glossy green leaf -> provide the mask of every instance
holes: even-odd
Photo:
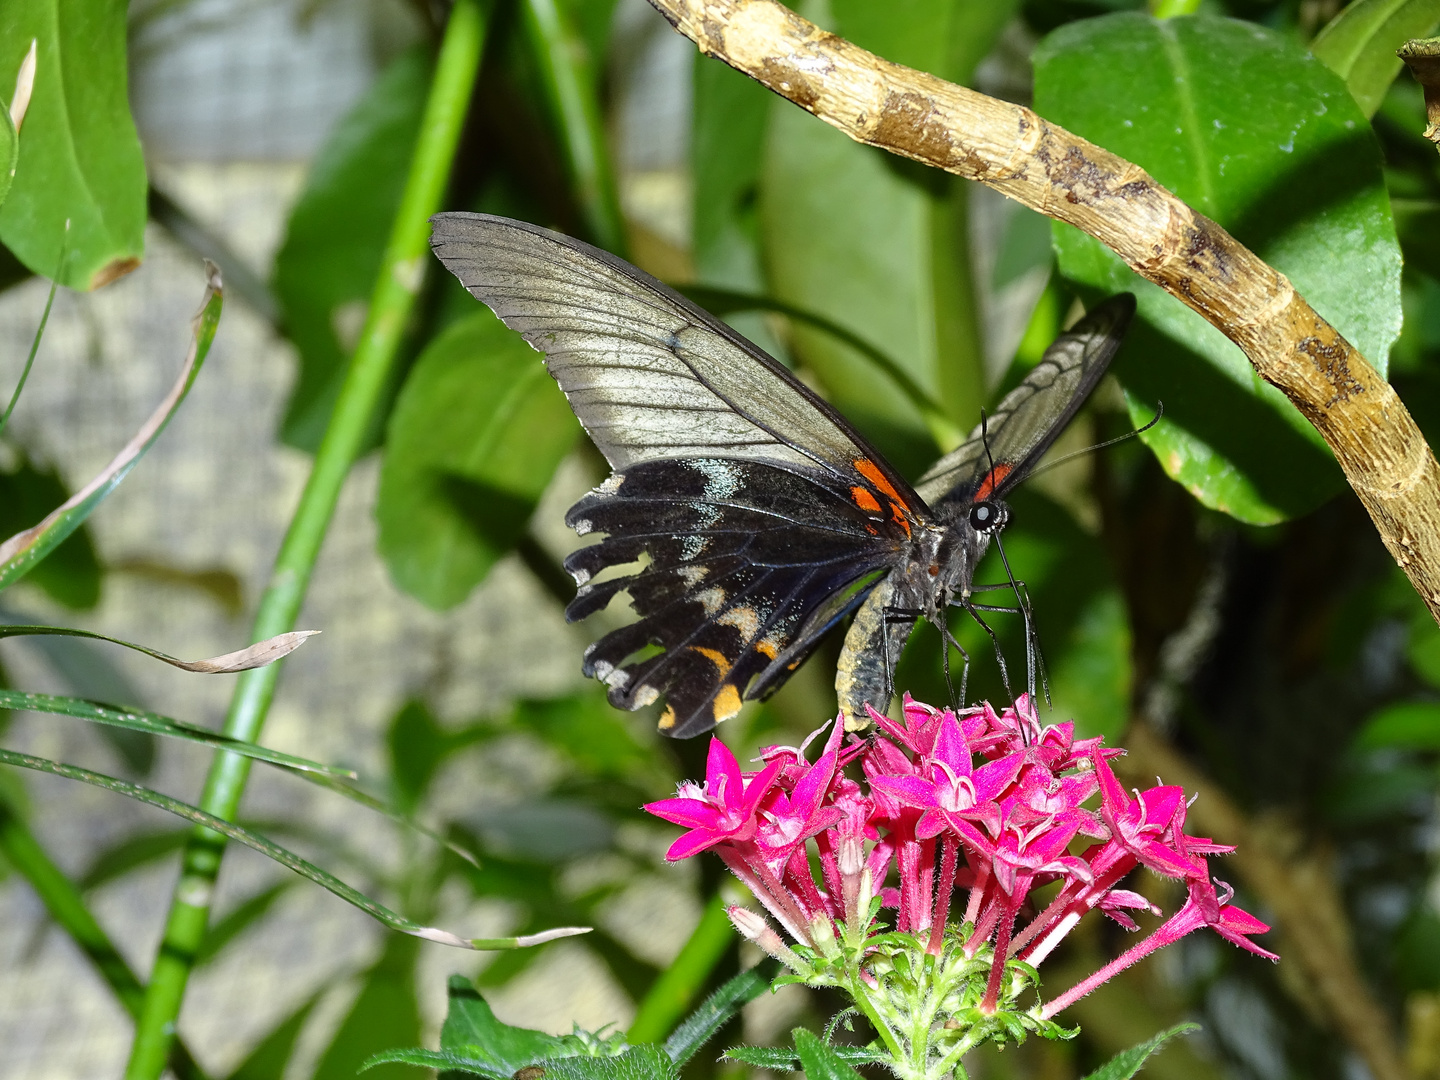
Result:
[[[96,288],[135,268],[143,254],[143,234],[146,221],[146,175],[141,148],[128,105],[125,0],[7,0],[0,8],[0,92],[8,96],[32,38],[37,41],[38,53],[33,94],[21,128],[15,178],[0,208],[0,241],[32,272],[54,277],[66,251],[61,284],[81,291]]]
[[[1409,39],[1430,35],[1440,21],[1440,0],[1353,0],[1321,30],[1311,44],[1311,52],[1345,81],[1365,117],[1373,116],[1402,66],[1395,51]]]
[[[161,809],[218,833],[255,850],[321,886],[392,929],[412,936],[461,948],[484,950],[503,950],[528,947],[559,938],[588,932],[587,928],[565,928],[516,937],[481,939],[466,939],[438,928],[424,926],[403,917],[286,849],[234,823],[140,785],[66,764],[0,748],[0,763],[33,770],[86,783]]]
[[[122,709],[82,699],[4,689],[0,689],[0,708],[71,717],[128,730],[204,744],[249,758],[301,771],[355,779],[353,771],[320,764],[179,722],[152,712],[135,709]]]
[[[1125,12],[1069,24],[1047,37],[1036,50],[1036,108],[1042,115],[1146,168],[1155,178],[1275,266],[1382,372],[1400,326],[1400,254],[1382,175],[1378,144],[1364,116],[1338,77],[1288,38],[1249,23],[1204,16],[1161,21]],[[1343,486],[1343,478],[1319,435],[1279,391],[1260,381],[1241,351],[1198,315],[1129,270],[1112,252],[1070,226],[1057,225],[1053,234],[1062,272],[1092,297],[1130,289],[1139,299],[1139,316],[1116,364],[1137,423],[1151,419],[1156,401],[1164,401],[1165,419],[1143,436],[1166,470],[1205,504],[1251,523],[1269,524],[1313,508]]]
[[[1100,1068],[1086,1075],[1085,1080],[1128,1080],[1141,1070],[1147,1060],[1173,1038],[1199,1030],[1199,1025],[1192,1023],[1182,1023],[1158,1034],[1144,1043],[1121,1052]]]
[[[389,939],[379,961],[364,976],[360,992],[316,1066],[311,1080],[352,1080],[367,1060],[378,1051],[418,1043],[422,1031],[415,986],[418,943],[414,939],[397,937]],[[367,1076],[380,1080],[414,1080],[415,1072],[401,1065],[380,1065],[367,1071]]]
[[[538,498],[580,430],[563,396],[535,352],[486,309],[447,329],[426,348],[403,388],[390,423],[378,497],[379,549],[397,586],[433,608],[445,609],[461,602],[523,534]]]
[[[796,1052],[807,1080],[860,1080],[858,1073],[829,1046],[813,1033],[803,1028],[795,1028],[792,1032]]]
[[[82,525],[51,550],[28,574],[29,582],[41,589],[54,601],[74,610],[92,609],[100,599],[101,570],[89,529]],[[66,501],[70,494],[55,471],[43,469],[22,458],[14,472],[0,474],[0,535],[9,536],[26,528]]]
[[[768,125],[760,193],[763,254],[772,296],[832,320],[866,341],[880,343],[929,394],[940,401],[955,431],[970,429],[984,400],[982,340],[969,256],[967,189],[956,179],[857,143],[788,103],[775,100]],[[888,59],[963,81],[997,36],[1014,4],[972,4],[949,0],[916,0],[884,5],[849,0],[832,5],[836,32]],[[836,406],[869,435],[902,471],[914,476],[935,457],[936,445],[911,403],[849,347],[808,327],[795,326],[792,342],[798,359],[814,371]]]
[[[1440,702],[1402,702],[1387,707],[1368,719],[1356,737],[1355,744],[1358,749],[1371,750],[1386,748],[1432,751],[1440,748]]]
[[[285,242],[277,255],[272,284],[285,332],[299,350],[300,367],[282,422],[282,437],[288,445],[313,451],[317,447],[344,380],[348,360],[363,327],[381,259],[402,194],[434,66],[429,52],[419,45],[393,60],[369,91],[333,131],[310,167],[305,188],[290,214]]]
[[[0,543],[0,589],[7,587],[31,571],[53,550],[74,532],[124,478],[159,436],[185,398],[207,355],[217,329],[222,307],[222,292],[218,272],[212,264],[206,291],[193,325],[192,343],[177,379],[170,391],[136,434],[98,476],[36,524]]]

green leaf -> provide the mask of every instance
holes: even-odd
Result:
[[[233,1072],[229,1074],[227,1080],[273,1080],[284,1075],[298,1038],[304,1026],[321,995],[317,994],[304,1002],[265,1036]]]
[[[1355,739],[1356,749],[1375,750],[1385,748],[1417,750],[1440,750],[1440,702],[1405,702],[1386,707],[1367,720]]]
[[[1351,93],[1367,118],[1373,117],[1402,64],[1395,51],[1409,39],[1430,35],[1440,21],[1440,0],[1354,0],[1321,30],[1311,44],[1311,52],[1347,83]]]
[[[89,610],[99,602],[101,583],[101,569],[89,530],[82,526],[57,545],[29,574],[29,581],[41,589],[54,601],[73,610]],[[33,524],[69,498],[69,493],[55,471],[42,469],[22,458],[15,472],[0,473],[0,535],[9,536]]]
[[[511,332],[486,308],[446,330],[426,348],[405,384],[390,422],[378,497],[379,549],[398,587],[441,611],[461,602],[523,534],[538,499],[580,430],[565,400],[537,356],[519,335]]]
[[[770,987],[774,971],[774,963],[764,963],[734,976],[712,994],[688,1017],[671,1034],[665,1043],[665,1050],[677,1067],[683,1066],[693,1055],[749,1002],[756,999]]]
[[[422,1048],[396,1048],[376,1053],[366,1060],[361,1067],[362,1073],[378,1065],[389,1063],[407,1064],[438,1071],[444,1080],[449,1080],[457,1073],[482,1076],[494,1080],[511,1080],[510,1074],[494,1068],[487,1063],[462,1054],[444,1051],[433,1051]]]
[[[101,473],[37,524],[0,543],[0,589],[4,589],[30,572],[53,550],[72,534],[123,479],[156,440],[186,396],[206,357],[218,326],[223,298],[218,271],[211,265],[207,288],[193,326],[192,343],[175,384],[138,432]]]
[[[147,183],[142,152],[128,105],[125,0],[93,0],[81,4],[62,0],[7,0],[0,8],[0,41],[6,44],[0,60],[0,85],[8,95],[31,39],[38,41],[38,59],[33,95],[21,129],[14,180],[0,210],[0,241],[37,275],[54,276],[66,251],[60,284],[82,291],[98,287],[136,268],[143,254]]]
[[[1199,1025],[1192,1023],[1182,1023],[1158,1034],[1150,1040],[1121,1052],[1104,1065],[1087,1075],[1083,1080],[1128,1080],[1138,1072],[1149,1057],[1157,1051],[1168,1041],[1180,1035],[1199,1030]]]
[[[284,243],[276,258],[272,286],[280,307],[283,327],[300,352],[300,370],[282,422],[282,438],[288,445],[312,451],[318,446],[346,373],[347,362],[362,328],[392,222],[398,209],[434,66],[429,52],[419,45],[394,59],[368,92],[334,130],[310,167],[305,188],[290,214]]]
[[[415,966],[420,944],[412,938],[390,938],[380,959],[364,977],[360,993],[316,1066],[311,1080],[352,1080],[373,1054],[399,1046],[411,1045],[419,1041],[421,1024],[415,990]],[[415,1074],[404,1068],[381,1066],[366,1073],[377,1080],[412,1080]]]
[[[833,1048],[807,1029],[797,1027],[792,1031],[796,1052],[807,1080],[860,1080],[859,1075],[844,1059],[836,1054]]]
[[[449,735],[440,728],[432,712],[423,701],[411,700],[402,707],[391,721],[387,734],[391,767],[390,771],[397,809],[410,814],[417,808],[434,773],[451,746]]]
[[[492,1064],[497,1071],[509,1077],[526,1065],[557,1056],[564,1051],[564,1042],[559,1038],[539,1031],[509,1026],[499,1021],[489,1006],[468,979],[454,974],[448,983],[448,1012],[441,1031],[441,1048],[443,1052],[461,1054],[469,1058]]]
[[[1338,77],[1288,38],[1246,22],[1201,16],[1159,22],[1141,14],[1123,13],[1068,24],[1047,37],[1036,50],[1036,109],[1049,119],[1140,165],[1198,211],[1217,221],[1283,273],[1382,373],[1400,326],[1400,253],[1383,180],[1378,144],[1364,116]],[[1165,418],[1142,437],[1165,469],[1204,504],[1251,523],[1269,524],[1314,508],[1343,486],[1343,477],[1316,431],[1278,390],[1262,382],[1241,352],[1204,319],[1132,272],[1108,249],[1068,225],[1055,225],[1054,238],[1062,272],[1092,297],[1130,289],[1139,300],[1139,316],[1116,364],[1137,424],[1151,419],[1156,401],[1164,401]]]
[[[481,950],[524,948],[588,931],[581,928],[564,928],[521,937],[482,939],[465,939],[441,929],[423,926],[399,915],[286,849],[240,826],[158,792],[123,780],[47,759],[0,749],[0,763],[29,769],[83,782],[159,808],[207,828],[253,849],[314,882],[391,928],[405,934],[457,947]]]
[[[302,771],[355,779],[355,772],[325,765],[275,751],[139,709],[124,709],[76,698],[0,689],[0,708],[68,716],[132,731],[174,738],[211,746],[246,757]]]

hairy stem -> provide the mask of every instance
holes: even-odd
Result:
[[[429,216],[440,208],[480,60],[485,31],[479,0],[457,0],[450,15],[405,187],[371,299],[368,317],[308,480],[282,545],[255,621],[252,640],[259,641],[293,629],[344,482],[394,368],[403,330],[412,310],[428,256]],[[185,988],[208,923],[213,888],[224,848],[224,838],[207,829],[196,829],[186,847],[163,938],[146,994],[126,1075],[127,1080],[153,1080],[160,1075],[172,1042]],[[278,677],[278,664],[241,674],[223,731],[232,737],[255,742],[267,716]],[[226,820],[235,816],[249,773],[249,759],[221,752],[214,759],[199,806]]]

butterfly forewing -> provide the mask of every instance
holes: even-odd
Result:
[[[1122,294],[1101,303],[1054,342],[1020,385],[1005,396],[981,426],[977,425],[965,442],[930,468],[915,488],[933,508],[948,502],[1001,497],[1028,474],[1073,417],[1106,372],[1135,310],[1134,296]]]
[[[843,479],[855,471],[855,461],[878,462],[888,485],[914,502],[913,492],[835,412],[770,357],[662,283],[601,250],[532,225],[480,214],[444,213],[433,217],[432,248],[463,285],[547,358],[547,364],[595,444],[617,471],[637,462],[670,457],[716,457],[771,461],[804,468],[817,466]]]

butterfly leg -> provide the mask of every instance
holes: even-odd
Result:
[[[882,611],[885,633],[881,636],[884,652],[885,687],[888,701],[894,697],[894,671],[899,658],[898,654],[892,658],[890,654],[890,641],[889,628],[892,623],[901,623],[912,624],[923,614],[920,610],[886,606]]]
[[[967,700],[967,689],[970,660],[968,653],[942,621],[940,625],[944,646],[942,666],[952,706],[957,710],[963,709]],[[950,646],[953,646],[962,655],[963,663],[959,697],[957,701],[950,674],[949,661]]]
[[[993,629],[983,618],[980,613],[982,610],[991,611],[1016,611],[1012,609],[977,605],[966,600],[960,605],[990,637],[996,654],[1002,680],[1007,695],[1013,703],[1016,697],[1011,686],[1007,664],[998,637]]]
[[[1010,581],[999,583],[972,586],[971,592],[977,593],[1007,589],[1013,592],[1019,606],[1015,608],[989,607],[977,604],[979,610],[1002,611],[1021,614],[1024,622],[1027,669],[1027,688],[1031,698],[1035,697],[1037,671],[1047,705],[1051,703],[1048,678],[1038,640],[1038,634],[1034,624],[1033,610],[1025,581],[1011,577]]]

